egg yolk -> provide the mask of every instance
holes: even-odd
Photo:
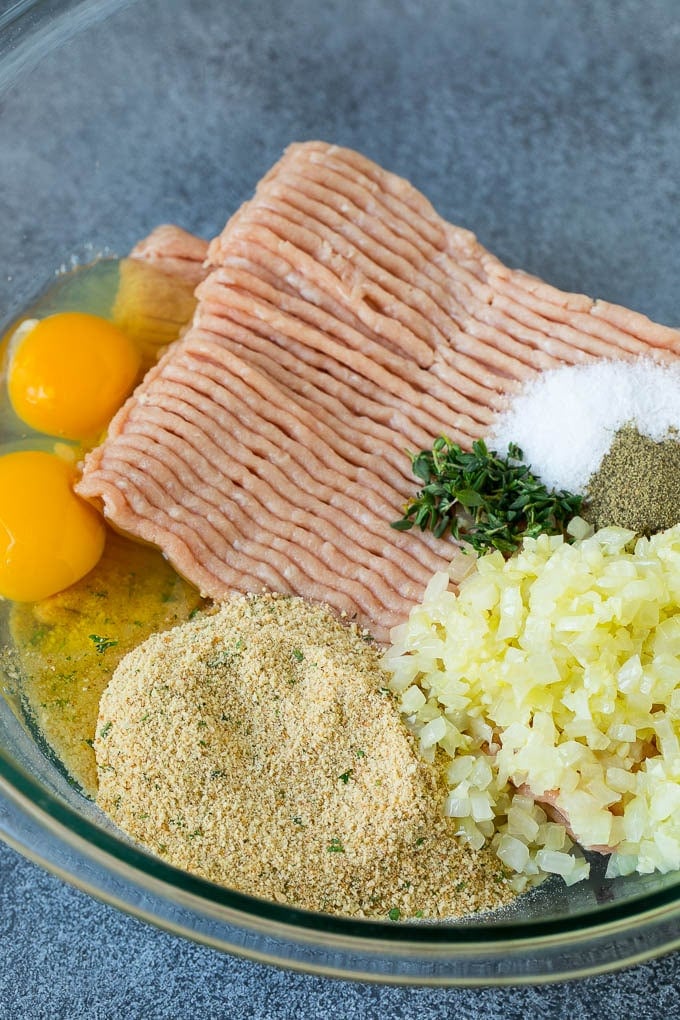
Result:
[[[59,457],[45,452],[33,451],[11,453],[0,457],[0,596],[20,603],[40,600],[66,588],[89,572],[97,563],[104,549],[105,527],[103,520],[93,507],[74,493],[72,487],[76,474],[74,468]]]
[[[132,342],[120,329],[100,317],[84,313],[70,312],[55,314],[44,318],[22,335],[20,326],[15,349],[10,351],[8,390],[12,407],[20,419],[37,431],[74,440],[96,440],[134,385],[140,366],[140,356]]]

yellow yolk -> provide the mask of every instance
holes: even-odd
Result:
[[[90,314],[71,312],[50,315],[22,334],[21,326],[11,343],[8,379],[8,392],[13,409],[20,419],[37,431],[74,440],[96,440],[133,387],[140,367],[140,355],[126,334],[108,321]]]
[[[0,457],[0,596],[19,602],[40,600],[63,590],[82,577],[96,565],[104,549],[105,527],[102,518],[92,507],[73,492],[72,485],[76,475],[74,468],[60,458],[48,453],[32,451],[12,453]]]

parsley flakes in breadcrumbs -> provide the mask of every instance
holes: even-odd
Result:
[[[494,854],[461,846],[454,837],[453,823],[439,814],[443,792],[437,771],[421,759],[400,717],[379,662],[379,651],[356,627],[340,622],[327,608],[292,597],[265,594],[233,597],[213,611],[168,632],[153,636],[123,658],[102,698],[95,745],[99,775],[98,803],[122,829],[168,862],[210,880],[256,896],[309,909],[355,916],[443,918],[497,908],[513,899]]]

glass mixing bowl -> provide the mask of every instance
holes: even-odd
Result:
[[[289,141],[318,137],[352,146],[412,179],[447,217],[471,228],[499,255],[569,289],[590,289],[666,320],[672,319],[680,259],[673,224],[673,191],[663,166],[673,166],[674,123],[644,67],[658,57],[677,79],[661,4],[642,23],[630,5],[610,23],[611,4],[565,5],[564,32],[534,16],[532,3],[373,0],[369,3],[193,0],[59,2],[26,0],[8,5],[0,16],[0,331],[63,268],[108,252],[123,254],[158,222],[176,222],[205,237],[213,236]],[[596,858],[590,880],[568,889],[556,879],[520,901],[501,918],[419,926],[321,916],[251,898],[183,874],[130,844],[64,778],[23,723],[17,694],[8,682],[0,707],[0,836],[26,856],[93,895],[164,928],[226,951],[314,972],[404,983],[465,984],[533,982],[597,972],[649,957],[680,944],[680,881],[677,875],[604,879],[604,862]],[[616,55],[604,71],[602,45]]]

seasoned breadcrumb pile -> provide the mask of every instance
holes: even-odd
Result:
[[[290,597],[265,594],[240,596],[172,631],[153,636],[123,658],[102,698],[95,745],[99,774],[99,803],[123,830],[172,864],[213,881],[261,897],[309,909],[358,916],[443,918],[497,908],[509,902],[513,896],[493,854],[468,850],[456,841],[451,822],[440,815],[442,791],[437,769],[421,760],[402,722],[379,662],[379,651],[362,632],[339,621],[327,608]]]

